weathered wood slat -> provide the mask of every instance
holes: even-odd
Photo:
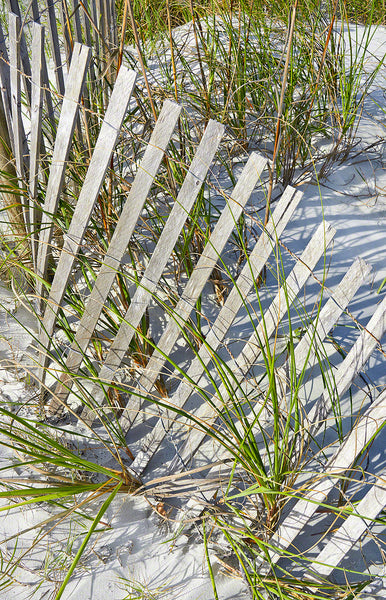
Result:
[[[57,90],[61,96],[65,96],[65,90],[63,72],[63,68],[60,51],[59,37],[58,36],[55,8],[55,0],[46,0],[47,6],[48,23],[50,39],[51,51],[55,67],[55,75],[57,87]]]
[[[43,326],[48,342],[54,330],[57,315],[73,266],[101,188],[111,161],[111,157],[120,133],[123,122],[135,83],[136,73],[123,67],[118,76],[102,125],[74,212],[68,231],[65,236],[63,247],[58,263],[54,279],[51,288],[43,321]]]
[[[93,21],[93,28],[94,48],[96,56],[99,58],[100,52],[101,43],[100,39],[98,21],[98,12],[96,4],[96,0],[90,0],[90,7],[91,17]]]
[[[230,235],[240,217],[241,213],[258,181],[266,163],[265,159],[256,154],[252,154],[239,179],[198,261],[178,303],[173,311],[173,317],[169,321],[146,368],[137,385],[137,390],[142,396],[150,393],[168,356],[172,350],[221,254]],[[128,400],[128,409],[121,421],[121,425],[125,431],[130,427],[130,423],[134,420],[140,408],[141,402],[135,394]]]
[[[19,18],[18,33],[18,41],[20,57],[20,61],[22,66],[24,75],[23,82],[26,94],[26,99],[30,108],[31,104],[31,66],[26,41],[24,31],[22,25],[24,26],[24,20],[22,17],[19,5],[18,0],[8,0],[10,11],[8,12],[15,14]]]
[[[48,120],[49,120],[51,131],[48,135],[50,139],[55,140],[56,126],[55,114],[53,105],[51,85],[49,79],[46,56],[43,46],[42,59],[41,58],[42,64],[41,68],[42,72],[42,84],[46,107]],[[34,23],[40,24],[40,15],[37,0],[32,0],[32,10]],[[32,57],[31,77],[33,76],[34,66]],[[31,104],[32,102],[32,79],[31,81]],[[45,36],[45,27],[44,31],[43,40]],[[31,105],[31,111],[32,109],[32,103]]]
[[[73,59],[66,84],[66,91],[59,120],[53,153],[42,216],[37,261],[37,274],[39,279],[37,283],[37,294],[40,299],[43,295],[43,282],[46,278],[48,261],[53,230],[52,218],[56,211],[63,186],[65,171],[70,150],[83,87],[90,55],[90,49],[75,43]]]
[[[32,15],[33,21],[39,24],[40,24],[40,17],[41,17],[39,8],[37,0],[30,0],[31,9],[32,11]],[[32,72],[32,67],[31,70]]]
[[[74,27],[75,35],[75,40],[79,43],[83,43],[82,32],[80,15],[79,10],[80,12],[80,7],[79,0],[74,0],[72,1],[73,9],[72,13],[75,25]]]
[[[303,252],[299,260],[287,278],[285,285],[279,291],[266,312],[257,325],[255,330],[236,359],[237,368],[232,370],[235,383],[241,383],[261,353],[264,347],[268,347],[269,341],[279,323],[287,312],[289,306],[293,303],[301,289],[305,284],[322,255],[331,242],[336,232],[328,223],[321,223],[314,235]],[[223,382],[220,387],[210,406],[203,403],[195,413],[195,417],[209,427],[213,425],[229,399],[231,394],[229,387],[233,383],[229,382],[228,388]],[[205,432],[196,428],[190,432],[189,438],[179,453],[182,463],[189,461],[191,457],[197,450],[206,436]],[[237,387],[233,391],[237,394]]]
[[[56,133],[56,126],[55,113],[53,105],[52,96],[51,86],[49,80],[47,65],[46,57],[43,51],[42,64],[42,82],[47,113],[47,116],[50,123],[51,131],[50,139],[54,140]]]
[[[386,505],[386,482],[385,475],[378,477],[376,482],[365,496],[354,509],[353,512],[334,534],[312,564],[310,570],[317,574],[316,579],[327,577],[339,564],[365,532],[372,524],[372,520],[376,518]]]
[[[150,140],[135,177],[102,265],[87,303],[66,362],[66,367],[70,373],[76,374],[83,360],[83,354],[89,343],[98,321],[122,260],[156,174],[179,117],[181,109],[179,105],[166,100],[161,111]],[[72,382],[64,375],[62,379],[63,385],[59,384],[55,390],[55,397],[65,402]]]
[[[99,375],[100,381],[112,381],[128,350],[131,341],[156,288],[186,220],[192,208],[205,179],[224,132],[224,125],[211,120],[208,124],[180,190],[172,210],[169,216],[144,274],[136,291],[100,371]],[[92,396],[97,400],[101,397],[100,389]]]
[[[33,34],[32,45],[32,68],[31,91],[31,128],[30,151],[29,198],[30,203],[29,208],[29,214],[31,229],[30,233],[31,237],[31,245],[33,262],[36,269],[37,249],[37,244],[36,229],[40,222],[41,213],[36,204],[37,200],[37,190],[40,162],[41,135],[42,127],[43,92],[42,87],[43,81],[42,72],[42,68],[44,57],[44,28],[35,22],[32,29]]]
[[[66,60],[69,65],[71,64],[73,48],[73,39],[70,22],[68,9],[66,0],[59,0],[59,15],[62,28],[62,33],[63,37]]]
[[[338,477],[344,474],[351,466],[358,455],[383,425],[386,417],[386,389],[369,408],[362,417],[326,466],[319,482],[313,485],[309,492],[296,504],[289,515],[279,527],[277,531],[271,539],[270,544],[272,548],[277,548],[278,551],[270,550],[270,561],[274,564],[283,556],[282,552],[288,548],[317,510],[319,503],[324,502],[334,486]]]
[[[306,365],[312,366],[315,356],[315,349],[320,345],[336,323],[342,313],[347,307],[349,303],[370,272],[372,267],[361,258],[357,258],[347,272],[322,309],[316,321],[307,330],[304,335],[295,348],[293,365],[298,376]],[[287,374],[290,368],[290,359],[288,359],[285,364],[277,370],[277,380],[282,390],[284,396],[285,393],[285,386],[288,378]]]
[[[11,144],[12,153],[14,154],[14,150],[13,129],[12,125],[11,102],[10,68],[7,48],[6,46],[4,34],[1,22],[0,23],[0,85],[4,111]]]
[[[20,29],[20,18],[15,14],[10,11],[9,17],[10,63],[11,102],[12,125],[16,168],[16,173],[21,183],[24,179],[23,137],[21,109],[20,63],[20,43],[19,39]],[[28,226],[28,214],[25,205],[24,212],[24,218]]]
[[[304,336],[295,348],[294,355],[294,361],[298,375],[302,370],[304,365],[312,363],[313,352],[309,345],[314,343],[322,344],[326,336],[335,324],[370,271],[370,266],[358,257],[352,265],[320,312],[317,322],[310,325]],[[202,509],[194,497],[186,506],[184,512],[188,520],[194,520],[200,516]],[[169,471],[174,472],[179,466],[184,454],[183,450],[170,464]],[[266,408],[261,409],[259,421],[262,425],[270,419],[270,411]],[[229,454],[221,449],[218,455],[219,459],[225,460]],[[281,379],[285,376],[286,370],[285,365],[278,370]],[[209,470],[207,474],[208,479],[215,474],[216,468]],[[213,496],[214,492],[205,494],[207,502]],[[194,453],[189,441],[186,445],[192,455]],[[282,404],[286,403],[283,395]]]
[[[291,217],[302,196],[301,192],[297,192],[291,187],[287,187],[280,200],[267,226],[260,236],[251,254],[247,263],[244,267],[206,338],[205,344],[200,349],[199,353],[193,360],[186,374],[186,378],[179,386],[171,399],[171,405],[182,409],[203,376],[204,370],[211,360],[212,353],[216,352],[238,313],[255,281],[261,272],[277,241]],[[167,434],[167,430],[163,419],[160,419],[152,431],[146,438],[136,461],[141,465],[149,460]],[[130,411],[129,407],[124,411],[123,418],[126,418],[126,411]],[[165,419],[170,418],[165,413]],[[187,382],[193,381],[193,385]]]
[[[381,301],[365,329],[363,331],[346,357],[339,366],[335,375],[334,390],[334,397],[338,399],[347,391],[354,379],[364,366],[377,345],[380,341],[386,329],[386,297]],[[317,432],[324,423],[331,411],[331,392],[328,389],[315,404],[308,414],[308,420],[309,426],[306,428],[311,439]]]
[[[97,50],[97,43],[92,41],[95,34],[92,36],[89,16],[92,17],[87,9],[87,2],[86,0],[80,8],[81,12],[81,19],[83,23],[84,34],[85,36],[85,44],[93,48],[94,54]],[[95,83],[96,75],[95,77],[94,59],[92,58],[90,62],[89,69],[89,88],[90,96],[93,96],[95,93]]]
[[[43,319],[40,341],[44,348],[48,349],[50,345],[50,338],[53,333],[59,308],[77,255],[111,160],[112,154],[120,133],[123,122],[135,83],[136,76],[135,72],[122,67],[116,81],[90,163],[68,231],[65,237],[62,251],[59,259]]]

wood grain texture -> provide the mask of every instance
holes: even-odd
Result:
[[[51,49],[52,58],[54,62],[54,67],[57,89],[57,90],[61,96],[65,96],[65,89],[63,71],[63,66],[60,51],[60,46],[57,28],[57,19],[55,9],[55,0],[46,0],[49,33]]]
[[[207,406],[204,402],[193,415],[200,421],[210,428],[215,422],[218,415],[227,403],[232,394],[237,394],[237,384],[241,383],[259,357],[263,348],[267,348],[271,337],[300,291],[305,284],[319,260],[331,242],[336,232],[328,223],[324,222],[320,225],[291,272],[286,279],[285,286],[281,287],[268,309],[256,325],[256,329],[252,334],[237,358],[234,365],[229,365],[233,375],[234,381],[221,384],[218,393],[212,399],[212,406]],[[187,463],[198,449],[206,436],[205,432],[196,428],[190,432],[189,438],[179,454],[182,463]],[[265,419],[263,413],[268,411],[266,404],[266,397],[261,404],[260,416],[259,423],[264,423]],[[233,390],[229,388],[234,385]]]
[[[171,407],[183,408],[191,395],[199,384],[212,355],[219,347],[243,304],[248,293],[259,275],[276,244],[277,239],[281,234],[290,219],[302,196],[301,192],[295,192],[294,188],[288,187],[282,196],[267,226],[262,232],[245,266],[239,276],[226,301],[207,336],[204,344],[188,369],[185,377],[170,400]],[[136,460],[136,465],[140,469],[144,468],[165,437],[175,414],[175,409],[169,412],[165,410],[163,418],[158,421],[150,434],[146,437]]]
[[[370,529],[373,522],[386,505],[386,475],[385,473],[378,477],[376,482],[362,500],[354,507],[353,512],[334,534],[312,564],[311,563],[310,570],[315,572],[316,576],[315,579],[322,579],[328,576],[350,551],[365,532]]]
[[[76,374],[82,362],[83,354],[87,347],[98,321],[122,260],[156,174],[180,114],[181,107],[170,101],[166,101],[160,114],[130,190],[100,270],[87,303],[66,362],[66,368],[71,374]],[[55,391],[55,395],[64,404],[71,387],[71,382],[64,374],[62,381],[65,385],[59,384]]]
[[[386,391],[383,391],[378,398],[367,410],[353,429],[346,438],[344,442],[327,464],[322,477],[318,483],[314,484],[305,497],[297,502],[289,515],[280,526],[270,541],[270,545],[280,551],[270,551],[270,559],[274,565],[281,558],[283,550],[287,549],[315,513],[320,503],[325,502],[328,495],[336,483],[338,475],[343,475],[351,466],[358,455],[383,425],[386,417]]]
[[[101,381],[112,381],[120,366],[142,317],[154,293],[182,229],[205,180],[206,176],[225,130],[223,125],[210,119],[174,204],[151,258],[118,331],[100,371],[98,376]],[[100,390],[95,389],[93,396],[97,401],[103,397]]]
[[[30,155],[29,190],[29,213],[31,244],[33,262],[36,269],[37,253],[37,240],[36,231],[40,223],[41,214],[37,202],[37,192],[40,162],[40,154],[42,137],[43,103],[43,71],[44,49],[44,27],[35,22],[32,27],[32,56],[31,99],[31,122]]]
[[[63,186],[66,167],[71,145],[88,64],[90,57],[90,49],[75,43],[73,57],[66,85],[66,90],[62,106],[52,158],[41,222],[37,262],[37,275],[39,279],[37,283],[37,296],[43,298],[43,282],[46,278],[48,261],[51,251],[50,247],[53,230],[52,218],[56,211]]]
[[[198,299],[219,258],[224,247],[261,175],[266,162],[262,157],[256,154],[252,154],[239,179],[207,243],[173,312],[173,317],[169,321],[150,359],[148,364],[137,385],[137,390],[142,396],[150,393],[158,377],[161,370],[174,346],[195,306]],[[130,427],[130,423],[134,420],[140,409],[141,403],[137,396],[133,395],[129,400],[125,413],[121,420],[121,425],[125,431]]]
[[[11,97],[11,104],[12,126],[14,146],[14,151],[17,175],[21,183],[24,179],[24,175],[23,138],[21,103],[21,82],[20,75],[21,71],[20,54],[20,18],[15,14],[10,11],[9,16],[10,73]],[[24,210],[24,218],[26,222],[26,226],[28,231],[28,214],[25,205]]]
[[[18,0],[8,0],[9,10],[9,14],[13,14],[17,16],[19,20],[18,40],[20,59],[20,64],[22,65],[23,79],[26,96],[26,100],[29,107],[31,106],[31,66],[24,31],[24,25],[25,21],[21,13]]]

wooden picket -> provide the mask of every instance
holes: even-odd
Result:
[[[70,279],[77,269],[79,254],[122,127],[135,86],[136,74],[122,66],[118,74],[64,241],[47,298],[44,290],[52,247],[55,216],[62,192],[75,129],[79,130],[80,142],[85,132],[79,117],[81,107],[87,109],[96,77],[90,49],[82,44],[86,42],[109,63],[117,44],[111,22],[115,6],[109,0],[71,1],[71,16],[66,2],[47,1],[47,18],[58,95],[53,103],[44,48],[44,32],[36,0],[32,0],[32,59],[30,63],[18,0],[9,0],[9,51],[0,25],[0,87],[19,180],[29,179],[29,197],[23,209],[37,277],[36,291],[42,312],[39,340],[40,350],[38,379],[44,384],[51,344]],[[186,425],[186,438],[179,441],[175,456],[164,469],[165,475],[187,469],[202,448],[208,448],[208,463],[212,457],[205,429],[189,428],[187,420],[177,416],[198,388],[207,382],[212,360],[233,330],[234,322],[272,254],[280,245],[282,235],[303,195],[290,186],[284,190],[266,226],[261,225],[258,240],[185,373],[185,377],[151,414],[157,417],[153,428],[143,439],[130,468],[132,475],[145,481],[151,471],[151,463],[170,434],[176,417],[180,426]],[[69,394],[106,309],[107,302],[162,161],[169,161],[166,153],[182,108],[167,99],[158,117],[87,301],[58,381],[49,390],[46,415],[59,418],[67,406]],[[209,121],[149,260],[113,341],[105,344],[105,358],[98,367],[98,382],[89,393],[79,420],[90,427],[119,409],[109,402],[109,392],[129,350],[133,338],[156,292],[173,250],[205,180],[224,133],[224,126],[214,121]],[[151,398],[166,364],[190,319],[213,271],[221,265],[224,249],[265,169],[266,160],[258,154],[251,154],[232,192],[226,195],[225,206],[174,307],[165,309],[165,327],[147,364],[127,385],[126,405],[119,408],[121,433],[126,434],[140,423],[142,412],[153,406]],[[225,365],[233,374],[233,384],[221,383],[209,403],[201,402],[192,412],[193,418],[214,428],[220,411],[247,376],[293,304],[334,237],[334,229],[324,221],[318,228],[235,358],[231,356]],[[385,422],[386,390],[370,406],[329,461],[316,484],[299,493],[299,500],[269,540],[269,549],[261,559],[261,574],[267,573],[282,558],[315,514],[316,510]],[[338,398],[347,391],[386,331],[386,303],[384,299],[335,373],[332,390],[325,391],[305,416],[306,436],[313,440],[331,416],[331,396]],[[333,533],[308,570],[307,579],[324,579],[340,564],[386,504],[386,479],[381,475],[342,526]],[[293,351],[295,369],[314,364],[318,350],[371,270],[361,258],[356,260],[323,306],[315,322],[310,324]],[[42,122],[47,115],[55,136],[44,205],[37,205],[37,188],[43,149]],[[289,410],[286,396],[292,365],[290,358],[275,371],[283,413]],[[229,468],[229,454],[222,448],[216,450],[216,462],[205,474],[210,480]],[[28,147],[21,117],[21,81],[25,85],[27,107],[31,112],[31,135]],[[186,504],[182,518],[189,523],[200,518],[203,506],[195,495]],[[59,13],[62,22],[68,66],[65,86],[56,20]],[[270,406],[261,404],[260,425],[270,425]],[[218,491],[208,488],[204,496],[208,503]],[[61,107],[57,127],[54,111]]]
[[[112,286],[120,264],[122,260],[154,179],[156,175],[166,147],[169,142],[181,110],[179,106],[168,101],[161,112],[133,183],[112,238],[101,268],[79,324],[77,332],[66,362],[66,368],[71,373],[77,373],[83,359],[83,354],[87,348],[100,316],[105,302]],[[64,403],[70,390],[70,382],[64,373],[62,383],[55,389],[55,403],[60,402]]]
[[[182,294],[180,299],[173,312],[175,318],[169,320],[153,354],[144,372],[138,381],[137,390],[145,396],[151,393],[153,387],[166,361],[164,357],[170,354],[196,303],[220,256],[222,251],[250,196],[260,177],[266,162],[262,157],[256,154],[252,154],[248,161],[238,182],[207,243]],[[137,396],[132,395],[128,402],[128,408],[121,420],[122,427],[127,430],[140,409]]]
[[[71,272],[100,190],[102,186],[110,161],[127,109],[135,82],[136,74],[132,71],[122,68],[116,82],[109,106],[107,110],[87,173],[73,216],[69,229],[66,235],[62,252],[60,257],[44,314],[40,336],[40,343],[43,348],[48,349],[50,345],[49,341],[54,329],[56,319]],[[74,47],[73,63],[77,69]],[[45,360],[41,366],[45,368]]]
[[[43,298],[43,282],[46,278],[53,228],[52,218],[56,211],[64,180],[65,172],[77,116],[88,64],[90,57],[90,52],[88,48],[75,43],[73,57],[69,71],[63,103],[57,130],[45,200],[42,211],[41,228],[36,267],[38,279],[37,294],[39,298]]]

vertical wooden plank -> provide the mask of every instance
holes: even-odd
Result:
[[[33,21],[39,24],[40,24],[40,12],[37,0],[30,0],[30,1],[32,12]],[[31,67],[31,71],[32,73],[32,69]]]
[[[24,164],[22,130],[21,96],[20,81],[20,45],[19,41],[20,23],[19,17],[13,13],[9,13],[9,28],[10,50],[10,66],[11,88],[11,110],[15,153],[16,173],[21,183],[24,179]],[[28,225],[28,219],[27,206],[24,204],[24,219]]]
[[[50,123],[51,131],[51,137],[52,142],[55,138],[56,132],[56,125],[55,114],[52,99],[52,93],[48,73],[46,58],[45,52],[43,50],[42,63],[42,82],[44,93],[45,102],[47,111],[47,116]]]
[[[11,94],[10,71],[10,67],[3,29],[0,20],[0,85],[3,104],[4,111],[11,144],[12,153],[15,154],[12,123],[11,104]]]
[[[80,15],[80,7],[79,0],[72,0],[72,4],[73,8],[72,14],[74,19],[74,23],[75,39],[78,43],[83,43],[82,34],[81,22]]]
[[[37,249],[37,243],[36,230],[40,222],[40,211],[36,205],[37,197],[37,189],[40,161],[41,136],[42,120],[43,93],[42,84],[43,86],[42,68],[44,57],[44,27],[35,22],[32,28],[33,35],[32,42],[32,67],[31,90],[31,130],[30,153],[29,192],[29,213],[32,255],[34,265],[36,269]]]
[[[87,2],[86,0],[80,8],[85,36],[86,45],[92,48],[95,54],[97,49],[96,47],[97,43],[93,44],[93,38],[91,34],[91,30],[89,16],[92,18],[90,14],[89,10],[87,10]],[[92,56],[89,68],[90,93],[91,97],[95,92],[95,75],[94,60]],[[94,38],[96,35],[94,31]]]
[[[377,477],[377,481],[372,487],[362,500],[355,506],[352,513],[333,535],[316,559],[310,566],[310,570],[315,572],[317,580],[327,577],[348,553],[377,517],[386,505],[386,473]],[[307,578],[311,575],[307,571]]]
[[[40,299],[43,295],[43,282],[46,277],[48,260],[50,253],[50,247],[53,229],[52,218],[56,211],[64,180],[65,171],[79,108],[79,104],[86,75],[87,68],[90,56],[90,49],[75,43],[72,63],[66,85],[66,90],[61,111],[53,153],[42,218],[37,260],[37,274],[39,278],[37,282],[37,294]]]
[[[118,47],[118,27],[116,9],[115,1],[114,0],[110,0],[111,22],[110,20],[111,37],[111,41],[113,48],[114,52]]]
[[[48,23],[52,56],[55,67],[55,74],[57,89],[60,95],[64,97],[65,91],[63,72],[63,68],[60,51],[60,47],[57,28],[55,8],[55,0],[46,0],[47,7]]]
[[[165,151],[175,127],[182,107],[172,102],[166,100],[157,121],[147,148],[140,164],[106,254],[102,265],[87,303],[66,362],[66,367],[70,373],[76,374],[82,362],[84,353],[96,326],[124,255],[154,179],[156,175]],[[66,386],[59,384],[55,391],[55,396],[65,403],[71,383],[64,375],[63,380]]]
[[[116,372],[119,368],[142,317],[154,293],[184,224],[203,184],[224,132],[224,126],[218,122],[210,120],[208,124],[180,190],[177,198],[144,274],[127,311],[100,371],[99,378],[103,381],[113,380]],[[99,388],[93,396],[97,401],[102,395]]]
[[[169,321],[153,353],[145,370],[137,384],[135,392],[145,395],[150,393],[167,359],[183,329],[199,297],[221,254],[230,235],[259,179],[266,162],[262,157],[252,153],[239,179],[198,261],[177,305],[173,311],[173,317]],[[130,427],[130,421],[134,420],[142,404],[136,395],[132,395],[128,402],[128,411],[121,423],[125,430]]]
[[[116,142],[118,138],[135,83],[136,75],[134,71],[130,71],[123,66],[120,72],[115,85],[94,150],[90,163],[68,231],[65,235],[63,248],[61,253],[52,285],[42,323],[40,342],[44,348],[49,349],[50,339],[54,330],[56,319],[65,290],[77,255],[106,174]]]
[[[186,380],[182,381],[172,398],[173,406],[183,407],[195,389],[212,357],[212,353],[216,352],[237,315],[255,281],[258,277],[272,251],[276,244],[276,240],[280,236],[291,217],[302,196],[300,192],[295,192],[294,188],[288,186],[282,196],[267,226],[263,231],[251,254],[247,263],[240,274],[226,301],[207,336],[205,343],[200,349],[199,353],[193,360],[186,374]],[[123,422],[130,422],[130,407],[127,406],[121,418]],[[159,436],[166,431],[161,432],[161,423],[157,430],[157,445]]]
[[[73,48],[73,39],[67,3],[67,0],[59,0],[59,9],[60,19],[62,27],[63,38],[66,57],[66,59],[69,66],[71,64]]]
[[[19,5],[18,0],[8,0],[9,5],[10,9],[10,13],[14,13],[19,19],[18,34],[18,38],[20,57],[24,75],[23,79],[28,105],[31,106],[31,68],[27,46],[23,29],[21,28],[21,24],[25,25],[22,17]]]
[[[332,241],[335,231],[328,223],[322,223],[319,227],[286,280],[286,284],[279,291],[242,350],[236,360],[237,365],[242,365],[242,368],[236,368],[233,372],[236,382],[240,383],[258,358],[262,348],[268,346],[270,338],[283,317],[310,275],[326,248]],[[162,416],[153,430],[146,439],[131,468],[139,474],[144,470],[175,418],[175,413]],[[208,406],[205,402],[195,411],[194,416],[200,422],[205,422],[207,426],[213,425],[230,396],[231,392],[228,385],[222,384],[217,395],[212,397],[212,405]],[[189,439],[179,453],[182,462],[187,461],[197,450],[206,436],[205,432],[197,428],[190,431]],[[168,416],[172,418],[168,423]],[[179,422],[188,422],[184,420]]]
[[[357,426],[346,437],[344,442],[326,466],[321,480],[312,486],[302,499],[297,502],[288,516],[279,527],[277,531],[270,540],[270,545],[274,550],[269,551],[271,561],[273,565],[281,558],[283,550],[287,549],[315,513],[320,503],[324,502],[336,483],[339,474],[343,475],[352,465],[355,459],[383,425],[385,421],[386,409],[386,389],[381,394],[360,419]],[[262,571],[268,571],[270,566],[262,567]],[[266,561],[262,556],[262,564]]]
[[[90,6],[91,10],[90,11],[94,26],[93,29],[94,45],[93,47],[97,58],[99,58],[100,54],[101,43],[100,39],[99,30],[99,24],[98,11],[97,7],[96,0],[90,0]]]

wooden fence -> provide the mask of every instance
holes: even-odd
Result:
[[[74,0],[71,24],[65,12],[66,5],[48,0],[45,8],[57,92],[52,92],[44,48],[44,33],[36,0],[31,0],[31,18],[22,17],[17,0],[10,0],[8,41],[0,28],[0,78],[1,92],[23,204],[24,225],[29,236],[41,313],[39,379],[44,388],[52,341],[69,283],[78,267],[80,251],[107,172],[111,165],[127,110],[135,90],[136,73],[122,66],[109,96],[109,101],[68,228],[64,233],[61,251],[53,240],[54,218],[64,192],[66,171],[75,133],[82,140],[94,115],[79,119],[97,85],[96,55],[112,52],[117,43],[109,26],[113,2],[92,1],[87,12]],[[89,294],[70,347],[66,349],[65,368],[47,396],[47,412],[52,416],[63,412],[98,328],[118,273],[124,262],[138,222],[180,117],[181,107],[166,99],[155,124]],[[205,335],[205,340],[188,366],[181,382],[176,374],[170,375],[176,388],[157,410],[158,420],[143,440],[130,468],[134,476],[146,478],[153,459],[168,436],[177,417],[206,378],[214,359],[233,330],[236,318],[280,243],[283,232],[303,196],[289,185],[282,194],[265,228],[261,223],[257,242]],[[114,339],[104,344],[104,358],[98,366],[98,379],[106,384],[89,390],[89,401],[80,418],[89,425],[110,413],[109,390],[127,356],[132,340],[154,297],[176,243],[193,208],[224,134],[224,126],[209,120],[167,218]],[[151,405],[151,398],[171,354],[191,318],[206,285],[217,266],[252,193],[264,174],[267,160],[254,152],[249,158],[212,231],[172,311],[172,319],[165,314],[165,326],[149,360],[128,386],[128,397],[119,419],[123,433],[128,435]],[[267,345],[310,277],[334,237],[334,228],[322,221],[261,318],[255,319],[255,325],[238,353],[226,362],[233,375],[233,388],[223,382],[211,403],[202,402],[191,412],[196,422],[203,422],[207,428],[214,427],[220,411],[257,362],[262,352],[262,343]],[[300,493],[301,497],[270,539],[270,564],[279,561],[334,488],[385,422],[386,394],[384,390],[360,418],[332,458],[326,461],[319,483]],[[335,533],[310,567],[316,578],[327,577],[362,536],[386,504],[385,480],[382,475]],[[315,322],[311,322],[296,346],[293,365],[313,365],[319,348],[369,273],[370,267],[358,257],[326,301]],[[342,398],[381,340],[386,327],[386,299],[382,300],[373,316],[335,372],[333,397]],[[174,472],[194,463],[194,456],[206,441],[206,429],[190,429],[165,473]],[[310,440],[316,436],[331,414],[331,390],[325,392],[307,413],[307,431]],[[229,455],[221,447],[216,449],[216,464],[206,475],[230,472]],[[188,523],[200,517],[202,509],[201,495],[188,500],[183,517]],[[285,409],[290,366],[288,361],[275,372]],[[58,15],[64,25],[67,74],[60,50],[56,23]],[[31,124],[31,135],[26,135],[21,114],[22,85]],[[44,205],[37,204],[37,184],[42,177],[47,179]],[[270,424],[270,408],[263,400],[260,412],[259,425]],[[46,171],[45,147],[52,137],[52,159]],[[47,271],[54,260],[55,273],[46,296]],[[43,113],[51,130],[42,137]],[[204,500],[209,504],[217,491],[207,490]],[[31,52],[21,22],[32,36]],[[262,559],[262,572],[270,568],[265,555]]]

